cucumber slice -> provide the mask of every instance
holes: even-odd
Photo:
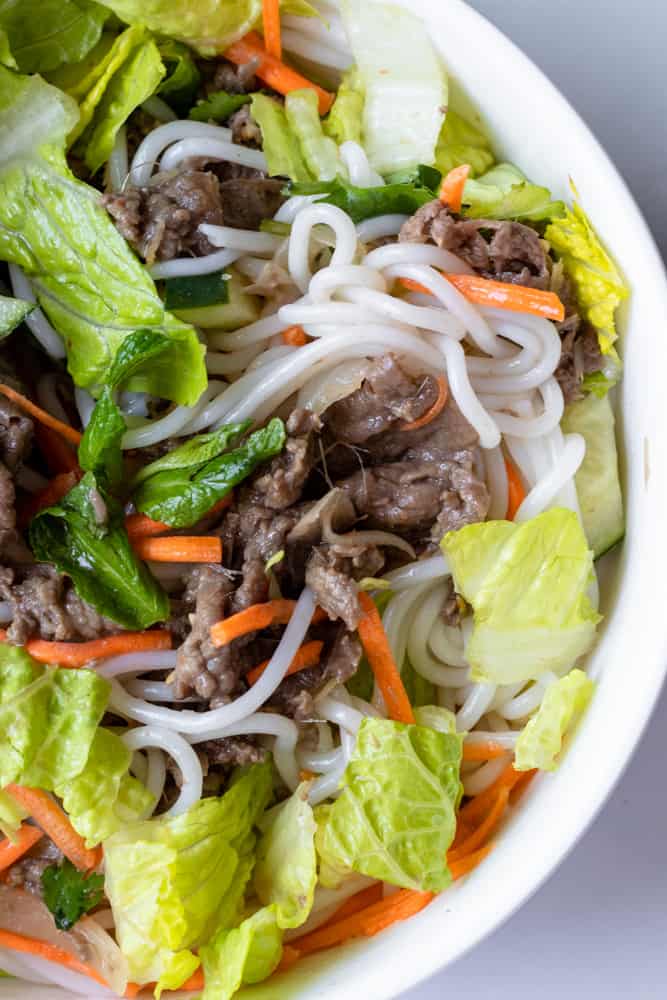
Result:
[[[211,274],[188,277],[176,277],[165,281],[165,306],[169,311],[180,310],[186,310],[227,303],[229,274],[223,270]]]
[[[608,396],[601,399],[589,394],[586,398],[567,407],[562,422],[562,428],[565,433],[579,433],[584,437],[586,444],[585,458],[576,476],[576,487],[581,509],[585,533],[596,558],[602,555],[623,538],[625,529],[623,503],[618,470],[618,457],[614,427],[614,415]]]
[[[243,326],[250,324],[259,318],[261,307],[259,298],[245,292],[242,277],[231,267],[229,271],[230,278],[226,283],[228,299],[225,303],[219,303],[197,308],[183,309],[174,310],[176,316],[186,322],[205,329],[215,329],[223,331],[233,331]]]
[[[34,304],[23,300],[2,296],[0,294],[0,340],[14,330],[36,306]]]

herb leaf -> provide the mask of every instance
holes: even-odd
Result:
[[[99,904],[103,898],[104,876],[99,874],[87,875],[76,868],[69,860],[65,859],[60,865],[51,865],[44,870],[41,877],[44,902],[53,915],[56,927],[60,930],[66,931],[73,927],[80,918]]]
[[[116,353],[108,376],[105,380],[106,384],[112,388],[117,388],[138,373],[147,361],[155,358],[167,350],[170,346],[169,338],[157,331],[146,329],[139,329],[125,338],[120,344]]]
[[[122,482],[123,473],[121,443],[126,427],[121,411],[112,398],[111,390],[105,387],[93,411],[79,447],[78,455],[81,468],[85,471],[94,473],[97,478],[112,488]]]
[[[251,102],[251,96],[247,94],[231,94],[225,91],[219,91],[212,94],[207,98],[198,102],[189,112],[189,119],[201,122],[206,122],[213,120],[218,123],[226,121],[232,114],[245,104]]]
[[[386,185],[382,187],[360,188],[350,184],[338,177],[330,182],[290,184],[285,190],[291,195],[325,194],[321,201],[341,208],[357,223],[367,219],[386,214],[401,214],[412,215],[422,206],[437,197],[435,191],[421,183],[420,177],[416,176],[414,181]]]

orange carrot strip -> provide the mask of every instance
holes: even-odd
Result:
[[[125,518],[125,526],[127,533],[131,540],[159,535],[172,530],[172,526],[152,519],[143,513],[132,513]],[[206,517],[214,515],[223,511],[231,505],[234,495],[230,493],[219,501],[207,512]]]
[[[358,627],[358,632],[368,660],[384,699],[390,719],[406,723],[415,723],[413,710],[404,687],[390,647],[375,603],[367,593],[359,592],[359,599],[364,613]]]
[[[12,865],[37,843],[43,835],[43,831],[37,827],[23,823],[18,832],[16,842],[7,838],[0,843],[0,871],[3,871]]]
[[[0,392],[40,423],[56,431],[63,437],[75,445],[79,444],[82,438],[82,434],[71,426],[59,420],[7,385],[0,383]]]
[[[196,991],[204,989],[204,975],[203,970],[200,966],[192,975],[179,989],[184,990]]]
[[[291,346],[299,347],[304,346],[307,342],[307,337],[304,330],[301,326],[296,325],[288,328],[282,334],[282,340],[284,344]]]
[[[96,969],[90,965],[81,961],[67,951],[49,943],[24,935],[0,929],[0,946],[26,954],[33,955],[55,963],[95,980],[99,984],[108,988],[108,984]]]
[[[478,848],[483,846],[497,827],[506,809],[509,799],[509,789],[505,787],[500,787],[497,792],[495,800],[491,808],[479,826],[456,848],[448,852],[448,863],[459,861],[464,857],[475,852]]]
[[[263,0],[263,18],[264,40],[267,54],[279,60],[282,56],[281,30],[279,0]]]
[[[526,286],[514,285],[480,277],[475,275],[446,273],[442,275],[461,292],[467,299],[473,303],[535,315],[559,322],[564,319],[565,311],[562,302],[555,293],[530,288]],[[418,282],[408,278],[400,278],[401,284],[409,290],[429,295],[433,294],[430,290]]]
[[[303,644],[296,653],[285,675],[288,676],[314,665],[318,663],[323,646],[322,641],[312,641]],[[271,660],[265,660],[246,674],[246,679],[251,686],[261,677]]]
[[[322,926],[328,926],[364,910],[370,906],[381,901],[383,897],[383,887],[381,882],[376,882],[347,899]]]
[[[464,164],[451,170],[443,179],[439,193],[439,197],[442,202],[449,207],[452,212],[460,212],[462,204],[465,184],[468,178],[471,169],[469,164]]]
[[[449,866],[451,875],[453,880],[457,880],[470,872],[488,855],[493,848],[493,844],[488,844],[475,852],[467,855],[453,862]]]
[[[76,453],[72,446],[57,433],[49,427],[38,423],[35,427],[35,439],[50,471],[54,474],[66,472],[77,472],[82,475]]]
[[[164,630],[151,630],[137,633],[128,632],[87,642],[62,642],[34,639],[27,642],[25,646],[28,653],[39,662],[72,668],[81,667],[93,660],[127,653],[171,649],[172,642],[170,634]],[[6,630],[0,630],[0,641],[6,641]]]
[[[497,779],[483,792],[473,798],[462,807],[459,812],[459,820],[466,824],[474,826],[481,822],[493,805],[495,801],[497,793],[500,788],[506,787],[511,790],[521,777],[523,772],[516,771],[511,761]]]
[[[368,907],[362,911],[329,925],[322,927],[291,942],[292,946],[302,954],[307,954],[341,944],[356,937],[373,936],[396,922],[409,918],[427,906],[434,898],[432,893],[412,890],[399,890],[399,892]]]
[[[131,540],[135,552],[139,558],[158,562],[179,563],[222,563],[222,542],[220,537],[214,536],[173,536],[171,537],[141,537]]]
[[[284,625],[288,623],[293,613],[296,602],[288,599],[275,599],[262,604],[253,605],[213,625],[211,629],[211,639],[215,646],[225,646],[233,640],[250,632],[257,631],[275,624]],[[313,624],[320,622],[327,617],[321,608],[316,608],[312,620]]]
[[[510,791],[510,804],[513,806],[517,804],[538,772],[535,768],[534,770],[523,772]]]
[[[76,485],[80,478],[80,470],[61,473],[55,476],[44,489],[30,497],[21,507],[19,517],[19,524],[25,527],[39,512],[59,502]]]
[[[128,983],[125,992],[124,997],[128,1000],[134,1000],[137,996],[145,987],[142,985],[134,983]]]
[[[509,459],[505,458],[505,464],[508,482],[508,504],[506,518],[509,522],[513,520],[526,495],[522,480],[517,469]]]
[[[491,741],[482,743],[472,743],[466,742],[463,746],[462,757],[463,761],[470,762],[483,762],[497,758],[508,752],[507,748],[497,743]]]
[[[5,788],[27,811],[65,856],[78,868],[85,871],[97,867],[102,859],[102,850],[100,846],[94,850],[86,848],[84,840],[74,829],[69,819],[57,803],[45,791],[11,784]]]
[[[448,384],[445,376],[439,376],[437,380],[438,384],[438,396],[432,407],[424,414],[415,420],[401,426],[400,430],[407,431],[416,430],[429,424],[441,413],[445,406],[448,398]]]
[[[318,97],[320,115],[324,115],[329,111],[334,100],[334,95],[322,89],[276,58],[265,51],[260,37],[254,32],[250,32],[243,38],[233,43],[224,53],[226,58],[237,65],[244,65],[250,62],[256,62],[255,74],[278,93],[285,95],[292,91],[305,88],[314,90]]]
[[[278,973],[286,971],[292,967],[301,957],[301,953],[295,948],[290,945],[284,945],[280,962],[274,971]]]

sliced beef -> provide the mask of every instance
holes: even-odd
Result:
[[[239,66],[221,58],[216,67],[211,86],[211,93],[222,90],[232,94],[242,94],[251,93],[257,89],[258,85],[255,75],[258,65],[258,60],[252,60]]]
[[[320,426],[319,418],[309,411],[297,409],[293,411],[286,424],[288,436],[284,449],[254,481],[252,485],[252,496],[263,505],[273,510],[283,510],[294,505],[301,497],[304,485],[312,469],[314,462],[314,436]]]
[[[148,187],[127,186],[121,193],[104,195],[103,202],[121,234],[150,265],[156,260],[170,260],[184,253],[200,256],[211,252],[215,249],[199,231],[201,223],[221,225],[224,220],[219,180],[211,171],[186,169],[179,172],[156,174]]]
[[[582,319],[572,284],[565,274],[561,263],[557,263],[553,269],[551,279],[551,290],[558,294],[565,308],[565,320],[557,325],[562,344],[560,362],[554,374],[561,387],[566,405],[585,396],[582,386],[583,376],[600,371],[604,364],[597,334],[593,327]]]
[[[249,104],[245,104],[230,116],[227,122],[228,127],[231,129],[233,142],[250,146],[260,148],[262,144],[262,135],[260,127],[254,119],[251,112]]]
[[[370,440],[366,444],[368,464],[373,465],[404,458],[422,461],[438,461],[445,459],[453,453],[474,448],[478,441],[477,433],[462,413],[450,393],[445,406],[439,415],[423,427],[408,431],[401,430],[400,426]]]
[[[206,756],[208,768],[218,767],[227,768],[235,766],[245,766],[263,761],[266,757],[266,750],[250,738],[244,737],[226,737],[221,739],[209,740],[197,745],[197,749]]]
[[[62,863],[63,855],[49,837],[44,836],[17,862],[6,871],[6,884],[12,888],[24,890],[42,898],[42,876],[47,867]]]
[[[15,491],[13,477],[6,466],[0,461],[0,547],[4,547],[5,543],[14,537],[16,525],[15,498]]]
[[[361,615],[357,581],[365,577],[377,576],[384,564],[384,556],[376,546],[355,538],[354,533],[339,536],[338,541],[320,545],[311,552],[306,568],[305,582],[315,594],[317,604],[326,611],[330,619],[343,621],[349,631],[353,631],[357,628]]]
[[[221,179],[220,194],[225,225],[246,230],[258,230],[262,221],[273,217],[286,199],[283,194],[284,184],[280,181],[264,177],[260,175]]]
[[[184,698],[193,691],[203,699],[210,700],[216,694],[228,695],[236,689],[245,665],[234,644],[218,649],[211,643],[210,630],[213,624],[225,617],[228,611],[230,595],[234,589],[234,584],[222,566],[206,565],[193,570],[184,596],[185,602],[194,601],[194,610],[190,617],[190,633],[178,651],[177,662],[173,677],[174,691],[177,698]]]
[[[30,452],[32,445],[33,423],[31,419],[24,414],[9,400],[0,395],[0,459],[10,472],[14,473]]]
[[[102,616],[78,596],[70,580],[58,573],[54,567],[48,564],[38,564],[19,568],[0,567],[0,599],[11,603],[13,614],[12,621],[7,632],[8,641],[21,646],[31,638],[60,641],[91,640],[110,633],[116,633],[121,630],[118,624]]]
[[[430,242],[459,256],[477,272],[488,278],[545,289],[549,286],[550,273],[545,246],[536,231],[522,223],[481,219],[462,219],[454,216],[442,202],[435,200],[424,205],[402,226],[399,241],[422,243]]]
[[[450,627],[457,627],[461,624],[463,610],[465,607],[465,601],[460,596],[456,594],[452,576],[446,577],[446,584],[447,590],[444,599],[441,611],[441,617],[445,624]]]
[[[285,679],[271,697],[270,706],[281,713],[299,721],[311,720],[316,717],[314,699],[325,687],[343,684],[356,673],[362,656],[361,644],[356,636],[340,628],[334,641],[329,650],[320,663],[315,666],[299,672]]]

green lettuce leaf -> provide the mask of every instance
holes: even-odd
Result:
[[[137,26],[126,30],[119,35],[105,33],[96,47],[84,62],[72,67],[64,67],[49,77],[50,81],[64,90],[79,102],[79,120],[68,136],[68,144],[72,145],[86,131],[93,121],[106,92],[117,71],[123,67],[132,52],[147,36],[144,27]]]
[[[161,58],[166,70],[166,75],[158,89],[158,94],[183,118],[192,106],[201,80],[201,74],[197,66],[190,49],[184,44],[168,39],[159,39],[158,46]]]
[[[516,746],[514,767],[518,770],[530,770],[536,768],[552,772],[558,765],[565,735],[571,733],[590,702],[595,685],[582,670],[574,669],[549,687],[536,714],[531,718],[519,735]]]
[[[457,734],[456,718],[455,713],[450,710],[434,704],[425,704],[420,706],[416,706],[414,710],[415,719],[418,725],[429,727],[440,732],[453,735]]]
[[[230,1000],[243,985],[258,983],[269,977],[278,965],[282,956],[282,933],[278,924],[276,906],[265,907],[243,921],[238,928],[230,930],[221,929],[209,943],[200,952],[204,968],[205,988],[200,1000]]]
[[[23,300],[0,295],[0,341],[15,329],[35,307],[34,303],[28,302]]]
[[[333,139],[325,135],[323,131],[318,108],[318,97],[312,89],[302,89],[290,92],[285,99],[285,111],[288,124],[297,139],[306,168],[315,179],[323,181],[332,180],[338,173],[341,165],[339,161],[337,146]]]
[[[241,899],[251,872],[255,843],[254,829],[272,794],[271,763],[253,766],[232,785],[222,798],[204,798],[179,817],[159,818],[125,826],[105,842],[106,892],[114,912],[117,940],[128,962],[131,979],[140,983],[157,981],[160,988],[178,988],[200,963],[190,950],[208,941],[217,928],[224,930],[238,921]]]
[[[131,24],[140,23],[156,33],[187,43],[203,55],[216,56],[223,52],[231,43],[244,35],[259,22],[262,11],[262,0],[199,0],[195,5],[189,0],[111,0],[106,4],[121,20]]]
[[[434,161],[436,145],[443,122],[448,101],[448,88],[445,74],[424,22],[415,15],[400,7],[383,3],[359,3],[354,0],[344,0],[341,8],[365,97],[362,122],[363,144],[372,167],[382,174]]]
[[[471,525],[445,535],[441,547],[451,567],[456,589],[474,608],[474,628],[466,650],[474,680],[502,684],[510,684],[537,678],[546,671],[557,671],[570,665],[590,648],[595,638],[595,628],[601,617],[592,607],[586,593],[592,574],[593,558],[577,515],[566,509],[554,508],[522,524],[494,521]]]
[[[462,737],[421,726],[367,718],[362,721],[353,755],[342,779],[343,793],[330,808],[317,843],[323,862],[343,874],[348,869],[406,888],[439,892],[452,881],[446,863],[446,853],[453,839],[456,826],[455,809],[461,795],[460,770]]]
[[[456,167],[465,164],[471,166],[470,177],[474,178],[488,170],[495,160],[489,140],[479,128],[450,109],[447,114],[438,139],[435,154],[435,163],[444,176]]]
[[[437,196],[433,190],[417,182],[390,183],[381,187],[361,188],[350,184],[339,176],[329,182],[301,183],[289,185],[289,194],[323,194],[322,202],[335,205],[349,214],[355,223],[384,214],[403,214],[412,215],[423,205],[431,201]]]
[[[206,122],[212,120],[219,123],[225,122],[238,109],[252,100],[250,94],[231,94],[224,91],[218,91],[199,101],[190,110],[188,116],[191,120]]]
[[[30,525],[29,534],[31,547],[38,560],[55,564],[60,571],[70,576],[80,597],[95,607],[99,612],[128,629],[144,629],[155,623],[167,620],[170,614],[168,597],[144,564],[135,555],[124,527],[123,507],[103,491],[92,473],[88,473],[59,503],[39,513]]]
[[[128,247],[101,206],[97,191],[77,181],[66,166],[63,150],[64,138],[78,118],[75,101],[39,78],[18,76],[0,65],[0,259],[19,264],[31,278],[41,307],[66,342],[69,370],[76,384],[99,392],[120,343],[140,326],[167,335],[172,345],[160,363],[135,376],[128,387],[192,406],[207,384],[202,347],[194,329],[166,312],[150,277]]]
[[[99,40],[103,26],[109,15],[108,9],[90,0],[0,0],[0,27],[8,37],[10,47],[19,69],[27,73],[44,73],[55,69],[63,64],[73,63],[83,59]]]
[[[28,813],[14,798],[4,791],[0,791],[0,831],[11,840],[15,842],[22,822],[28,817]]]
[[[561,215],[566,210],[563,201],[552,201],[549,190],[530,183],[524,175],[512,164],[502,163],[497,165],[477,179],[469,179],[466,183],[463,196],[464,214],[468,216],[502,220],[506,219],[530,221],[536,222],[550,220]]]
[[[555,219],[547,228],[545,236],[564,265],[566,273],[574,284],[578,302],[584,316],[596,329],[601,350],[605,354],[614,354],[613,345],[617,337],[615,321],[616,308],[629,296],[628,287],[613,261],[603,246],[581,206],[575,201],[572,210],[566,209],[562,218]]]
[[[42,788],[49,791],[77,777],[84,769],[95,734],[108,700],[109,683],[92,671],[48,668],[34,661],[24,649],[7,644],[0,644],[0,787],[12,783]]]
[[[12,69],[17,69],[18,67],[15,59],[11,52],[8,35],[4,28],[0,28],[0,64]]]
[[[364,102],[364,93],[363,86],[357,70],[349,70],[343,77],[329,115],[322,123],[325,134],[329,136],[339,145],[347,141],[361,142],[361,136]]]
[[[263,835],[258,846],[254,880],[254,887],[260,901],[267,906],[274,903],[277,923],[281,929],[296,928],[305,922],[312,907],[317,877],[317,859],[314,840],[317,825],[307,798],[309,785],[305,783],[300,785],[290,798],[267,815],[268,824],[264,826]]]
[[[266,155],[269,175],[287,177],[296,182],[311,181],[311,175],[304,162],[298,141],[289,126],[284,108],[278,101],[263,94],[253,94],[251,107],[252,117],[262,130],[263,150]]]

